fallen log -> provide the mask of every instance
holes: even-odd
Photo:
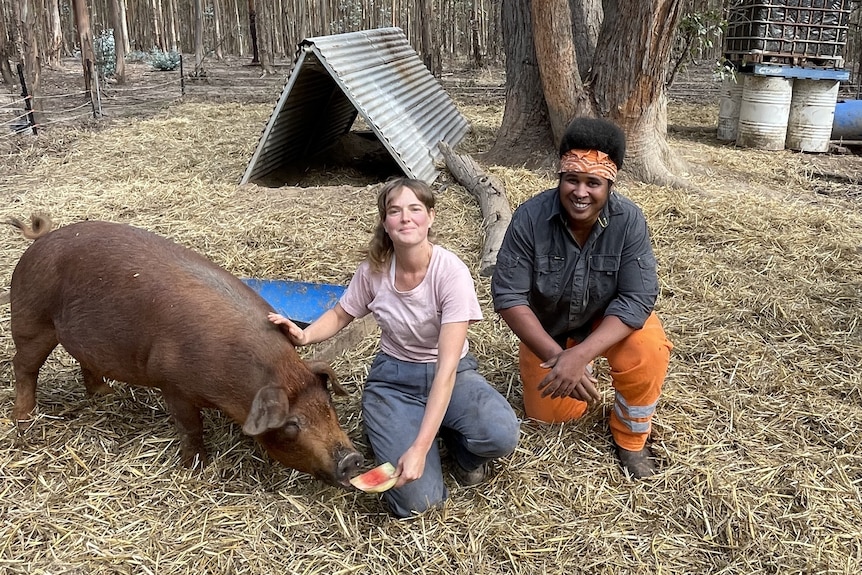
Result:
[[[500,246],[511,219],[511,208],[502,182],[493,175],[486,174],[479,164],[467,154],[456,154],[449,145],[441,141],[439,147],[448,169],[458,183],[464,186],[479,202],[485,229],[485,237],[480,264],[479,274],[488,278],[493,274]]]

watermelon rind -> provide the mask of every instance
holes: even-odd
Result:
[[[387,462],[375,468],[349,480],[352,485],[358,489],[367,493],[381,493],[393,487],[397,482],[398,478],[395,467],[391,463]]]

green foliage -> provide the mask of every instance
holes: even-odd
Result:
[[[126,54],[126,60],[130,62],[147,62],[150,56],[149,52],[144,51],[140,50],[134,50]]]
[[[712,50],[721,39],[727,28],[727,21],[720,10],[710,10],[703,12],[693,12],[683,15],[676,30],[676,37],[672,55],[672,63],[671,70],[665,86],[670,87],[678,72],[690,62],[694,62],[705,53]]]
[[[742,78],[737,73],[736,67],[729,61],[723,59],[716,61],[712,71],[712,77],[715,82],[732,81],[735,83],[741,82]]]
[[[181,56],[176,50],[172,50],[165,52],[153,47],[148,59],[154,69],[164,71],[171,71],[175,70],[179,67]]]
[[[337,17],[333,18],[330,22],[332,33],[343,33],[358,30],[362,28],[364,19],[371,17],[376,13],[376,17],[378,21],[385,22],[391,21],[392,17],[392,8],[385,2],[371,2],[370,4],[361,0],[338,0],[338,8],[336,12]]]
[[[97,69],[100,77],[105,78],[114,76],[116,72],[116,56],[114,36],[112,29],[106,29],[98,37],[94,38],[94,49]]]

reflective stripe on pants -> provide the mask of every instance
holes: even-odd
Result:
[[[673,345],[668,339],[656,314],[652,312],[642,329],[637,330],[607,350],[606,355],[615,392],[615,405],[610,417],[610,427],[615,443],[625,449],[637,451],[643,448],[650,431],[651,422],[668,368],[670,355]],[[540,367],[541,360],[522,342],[519,348],[519,366],[523,389],[524,408],[527,416],[536,420],[549,423],[565,422],[581,417],[587,409],[587,403],[573,398],[542,398],[537,386],[549,371]],[[574,340],[569,340],[567,347],[575,345]]]

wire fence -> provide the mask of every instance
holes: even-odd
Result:
[[[263,75],[260,68],[242,61],[212,62],[204,73],[187,74],[180,69],[172,71],[157,70],[143,62],[127,63],[127,81],[120,85],[112,79],[99,78],[90,91],[84,88],[85,80],[79,59],[62,70],[51,70],[43,74],[42,89],[35,95],[22,95],[22,86],[7,86],[8,90],[0,95],[0,142],[25,135],[37,135],[43,130],[64,126],[78,126],[115,118],[149,116],[178,101],[237,101],[251,103],[275,103],[285,84],[292,64],[284,63],[275,66],[276,74]]]

